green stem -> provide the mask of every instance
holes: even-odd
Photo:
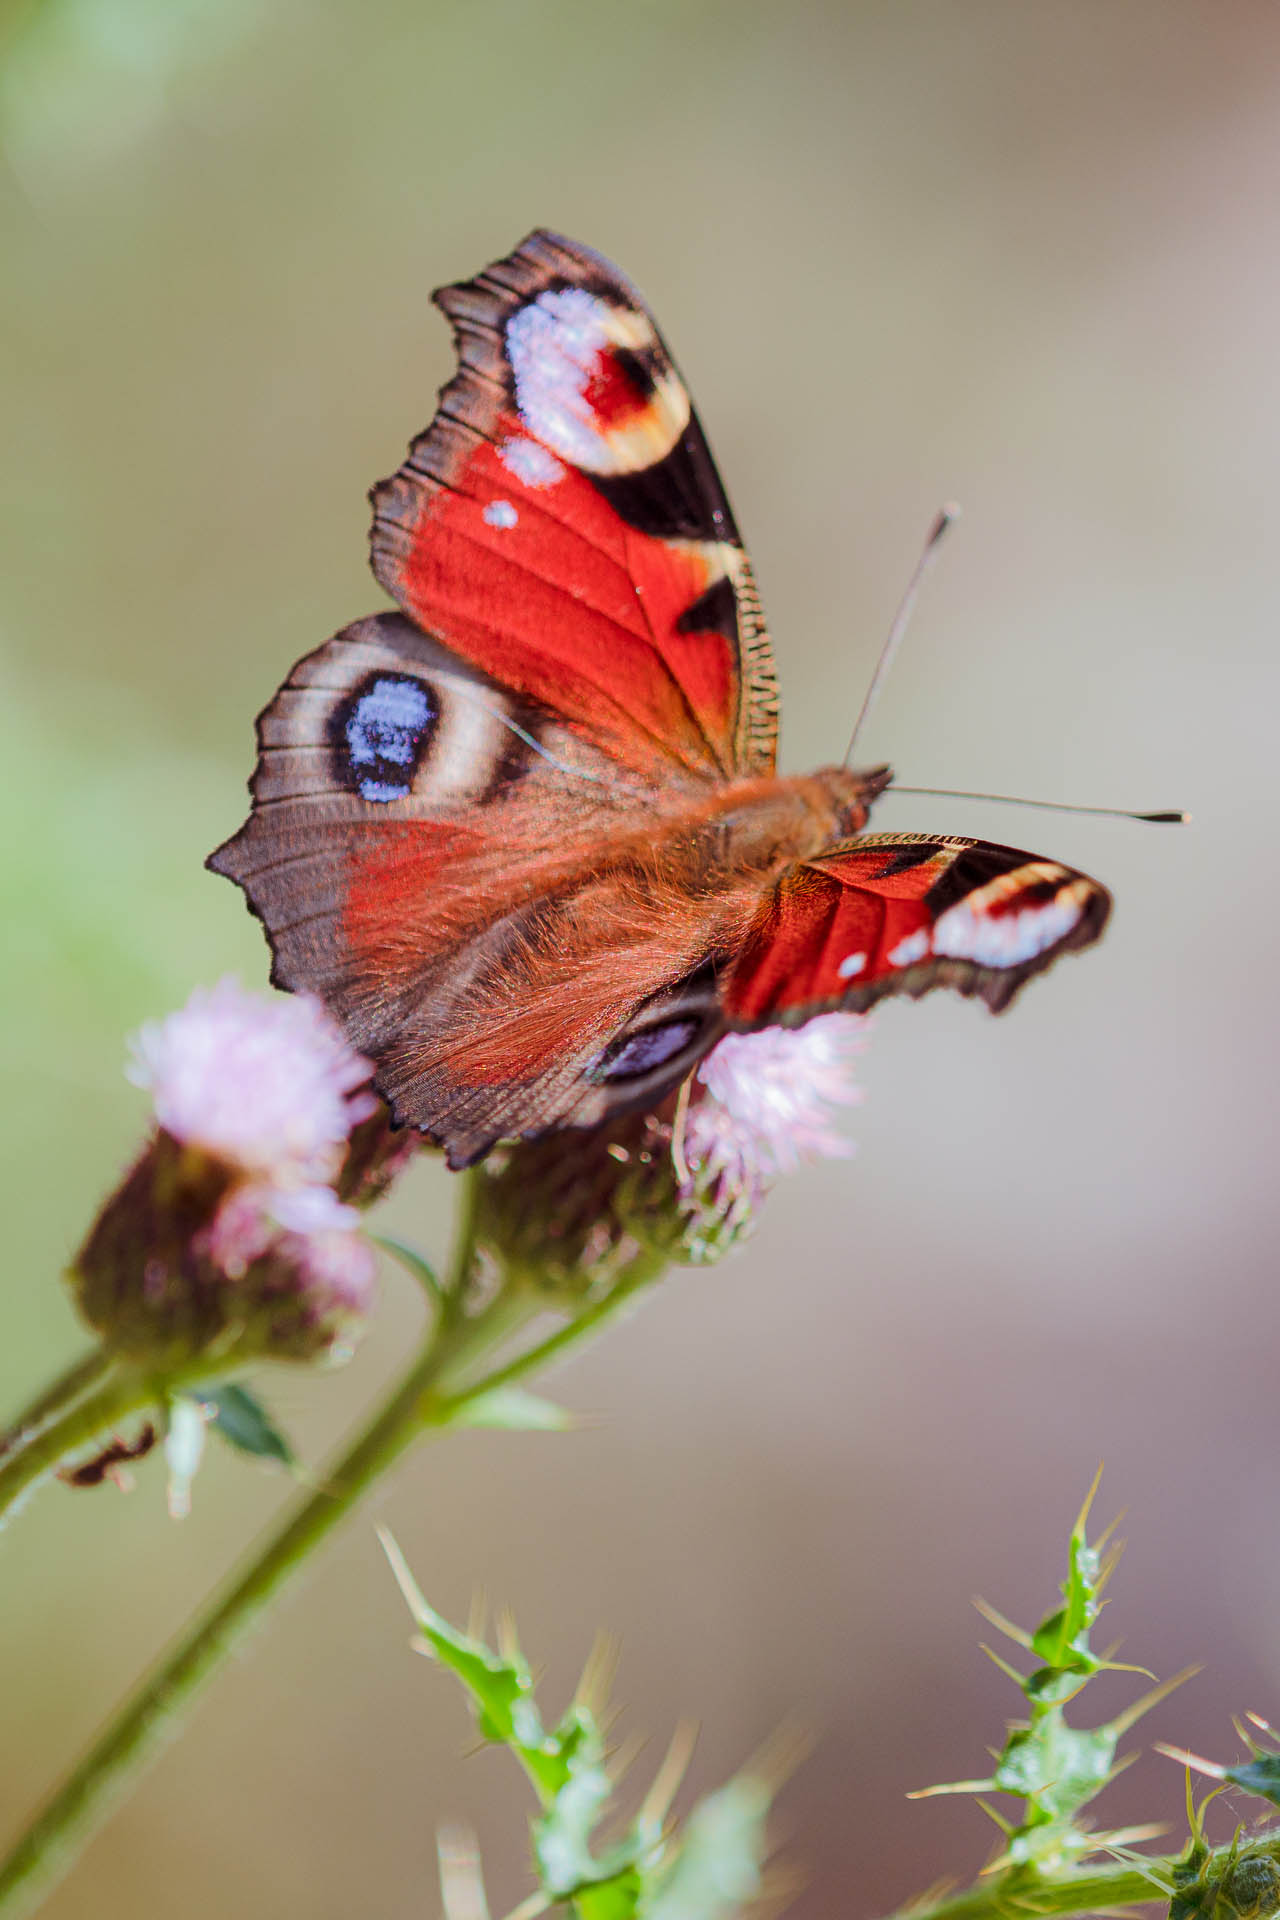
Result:
[[[667,1263],[664,1255],[641,1256],[602,1300],[583,1307],[574,1318],[540,1342],[480,1379],[472,1382],[459,1394],[449,1397],[436,1396],[436,1418],[446,1426],[455,1414],[475,1399],[543,1367],[561,1352],[612,1319],[631,1301],[641,1288],[659,1275]]]
[[[118,1713],[0,1866],[0,1920],[30,1911],[38,1896],[65,1867],[155,1748],[163,1733],[191,1704],[199,1688],[305,1561],[344,1520],[362,1496],[426,1430],[444,1430],[469,1402],[501,1380],[529,1370],[603,1322],[614,1304],[612,1298],[587,1308],[551,1338],[486,1378],[465,1378],[484,1353],[494,1353],[512,1332],[544,1309],[545,1299],[527,1285],[503,1291],[480,1313],[469,1318],[463,1313],[464,1281],[474,1253],[474,1209],[466,1205],[444,1309],[420,1354],[345,1456],[202,1615]]]
[[[70,1366],[20,1412],[0,1439],[0,1461],[25,1448],[45,1424],[102,1381],[111,1370],[114,1361],[104,1347],[98,1347]]]
[[[137,1413],[156,1408],[162,1397],[155,1381],[133,1371],[114,1375],[108,1369],[102,1383],[89,1393],[75,1392],[61,1412],[54,1412],[53,1390],[44,1396],[43,1423],[0,1461],[0,1525],[39,1481],[49,1476],[68,1458]]]
[[[911,1910],[912,1920],[1007,1920],[1025,1898],[1027,1914],[1064,1914],[1148,1903],[1168,1898],[1149,1875],[1124,1864],[1087,1870],[1067,1870],[1060,1879],[1049,1875],[1021,1876],[1016,1890],[1009,1885],[1007,1876],[994,1876],[935,1904]]]
[[[1081,1913],[1158,1903],[1168,1905],[1174,1886],[1174,1870],[1186,1856],[1151,1856],[1140,1869],[1131,1858],[1112,1864],[1064,1868],[1055,1873],[1018,1868],[984,1878],[965,1890],[928,1905],[912,1904],[888,1920],[1011,1920],[1034,1916]],[[1210,1888],[1240,1860],[1239,1841],[1208,1852],[1200,1865],[1197,1884]],[[1280,1838],[1263,1833],[1248,1840],[1248,1851],[1280,1862]]]

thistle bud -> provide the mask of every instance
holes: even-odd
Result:
[[[480,1168],[477,1200],[477,1246],[504,1270],[551,1291],[606,1292],[642,1256],[675,1257],[681,1230],[675,1172],[671,1156],[673,1099],[658,1112],[630,1114],[589,1132],[561,1132],[498,1150]]]
[[[211,991],[197,990],[185,1008],[140,1033],[129,1076],[151,1090],[158,1126],[135,1163],[103,1207],[70,1275],[81,1312],[123,1359],[170,1374],[251,1357],[310,1360],[345,1349],[373,1304],[374,1257],[358,1231],[359,1217],[327,1183],[341,1176],[352,1130],[373,1123],[378,1105],[366,1090],[369,1065],[352,1052],[317,1002],[302,998],[268,1001],[225,981]],[[372,1134],[362,1144],[351,1179],[356,1190],[380,1179],[389,1156]]]
[[[710,1265],[751,1232],[761,1202],[776,1178],[811,1157],[846,1157],[853,1149],[832,1125],[831,1110],[858,1100],[849,1065],[862,1044],[865,1023],[853,1015],[822,1015],[799,1030],[781,1028],[723,1039],[697,1070],[686,1102],[670,1097],[657,1111],[622,1116],[591,1132],[554,1134],[492,1155],[480,1174],[478,1243],[501,1267],[549,1288],[596,1292],[607,1290],[639,1262]]]
[[[1220,1889],[1221,1899],[1230,1914],[1238,1920],[1265,1920],[1280,1909],[1280,1866],[1270,1854],[1259,1850],[1243,1852],[1225,1876]]]

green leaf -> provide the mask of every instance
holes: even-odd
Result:
[[[439,1303],[443,1291],[434,1270],[421,1252],[410,1244],[390,1235],[382,1234],[371,1234],[367,1237],[376,1245],[391,1255],[417,1280],[433,1303]]]
[[[765,1843],[764,1821],[773,1792],[761,1770],[742,1776],[698,1805],[678,1842],[671,1839],[667,1818],[693,1743],[690,1730],[678,1731],[637,1814],[613,1844],[593,1849],[593,1836],[611,1811],[616,1786],[610,1775],[604,1722],[610,1658],[606,1643],[590,1656],[571,1706],[552,1730],[545,1730],[533,1697],[532,1677],[509,1624],[500,1633],[498,1651],[439,1617],[418,1590],[392,1538],[382,1531],[381,1539],[409,1608],[431,1652],[463,1682],[484,1738],[507,1746],[524,1767],[542,1804],[531,1826],[539,1892],[514,1911],[529,1916],[551,1906],[569,1907],[578,1920],[728,1920],[758,1894]],[[467,1849],[462,1865],[478,1886],[478,1866]],[[442,1871],[453,1872],[442,1851]]]
[[[448,1426],[516,1430],[563,1431],[574,1425],[576,1416],[549,1400],[516,1387],[499,1387],[465,1401],[449,1417]]]
[[[211,1425],[233,1448],[256,1457],[273,1460],[290,1468],[296,1463],[296,1457],[290,1444],[259,1400],[243,1385],[228,1383],[215,1388],[189,1392],[184,1397],[194,1400],[209,1412]]]
[[[533,1824],[533,1847],[541,1885],[554,1900],[564,1900],[578,1890],[613,1878],[634,1863],[635,1843],[628,1838],[598,1859],[591,1852],[590,1839],[613,1793],[612,1783],[605,1768],[605,1742],[591,1715],[573,1708],[551,1738],[562,1764],[562,1778],[544,1815]]]
[[[1110,1775],[1116,1744],[1115,1735],[1109,1725],[1093,1730],[1073,1729],[1066,1724],[1058,1710],[1050,1708],[1031,1727],[1011,1733],[993,1775],[998,1789],[1030,1799],[1043,1818],[1056,1819],[1071,1815],[1096,1795]]]
[[[545,1805],[563,1783],[564,1767],[557,1748],[543,1729],[533,1697],[533,1678],[511,1632],[504,1654],[493,1652],[486,1644],[454,1628],[432,1609],[417,1587],[391,1535],[380,1528],[379,1536],[413,1617],[431,1651],[460,1681],[470,1697],[480,1734],[487,1740],[511,1747],[528,1772]]]
[[[1250,1763],[1225,1768],[1225,1780],[1280,1806],[1280,1753],[1258,1752]]]

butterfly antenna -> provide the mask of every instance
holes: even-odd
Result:
[[[535,738],[533,734],[520,725],[515,720],[455,681],[453,690],[461,697],[468,700],[506,728],[545,760],[565,774],[594,783],[603,783],[607,777],[570,764],[560,759]]]
[[[1149,823],[1166,824],[1188,824],[1192,817],[1189,812],[1181,810],[1140,811],[1111,807],[1073,804],[986,793],[899,785],[895,782],[889,790],[893,793],[955,798],[1019,805],[1039,809],[1102,816],[1126,818]]]
[[[934,521],[881,650],[880,655],[857,718],[843,764],[852,768],[857,741],[886,677],[895,654],[909,624],[921,587],[936,558],[944,535],[960,514],[960,506],[950,503],[941,509]]]

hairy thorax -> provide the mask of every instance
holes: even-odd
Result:
[[[703,887],[763,881],[864,827],[871,803],[888,781],[888,769],[855,772],[833,766],[802,777],[745,779],[717,789],[712,797],[649,825],[650,854],[701,875]]]

